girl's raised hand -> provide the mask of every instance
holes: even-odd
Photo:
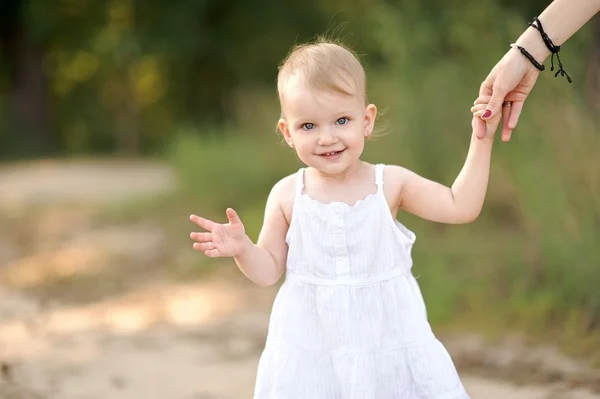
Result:
[[[244,251],[249,240],[245,232],[245,228],[236,212],[229,207],[226,211],[229,223],[225,224],[220,224],[196,215],[191,215],[189,219],[207,232],[192,232],[189,237],[195,241],[192,247],[196,250],[203,251],[206,256],[211,257],[233,257],[241,255]]]

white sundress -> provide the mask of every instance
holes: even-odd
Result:
[[[393,217],[383,191],[383,165],[375,165],[375,180],[377,191],[351,206],[340,201],[327,204],[314,200],[304,193],[304,168],[299,170],[297,176],[297,190],[291,223],[286,239],[289,246],[285,279],[274,301],[265,347],[258,364],[254,399],[469,399],[448,353],[432,332],[419,286],[411,271],[412,265],[411,251],[416,236]]]

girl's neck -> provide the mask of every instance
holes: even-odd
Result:
[[[335,184],[343,183],[351,181],[360,176],[367,170],[372,169],[368,163],[358,160],[340,173],[336,174],[329,174],[312,167],[307,168],[306,172],[310,179],[314,181],[318,181],[326,184],[330,183]]]
[[[344,202],[350,205],[362,200],[376,191],[374,166],[366,162],[358,161],[357,164],[342,173],[334,175],[323,174],[319,171],[313,168],[308,168],[304,180],[304,194],[316,201],[323,203],[340,202]],[[370,184],[366,182],[372,182],[372,188]]]

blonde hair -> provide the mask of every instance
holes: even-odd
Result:
[[[363,97],[367,105],[366,80],[365,71],[356,54],[347,47],[340,43],[320,36],[315,42],[295,45],[280,65],[277,80],[277,88],[280,100],[285,82],[291,76],[298,73],[305,83],[313,88],[333,91],[350,96],[358,95]]]

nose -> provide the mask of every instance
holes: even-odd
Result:
[[[337,142],[337,138],[334,133],[329,129],[322,129],[320,133],[319,138],[318,144],[322,146],[327,146],[333,144]]]

